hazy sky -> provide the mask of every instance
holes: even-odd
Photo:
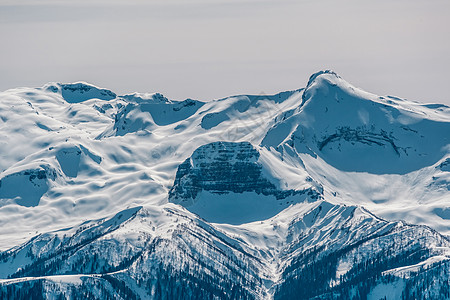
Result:
[[[44,1],[0,0],[0,90],[21,86],[40,86],[49,81],[69,82],[82,80],[110,89],[120,94],[136,91],[145,92],[160,92],[172,99],[191,98],[209,100],[235,94],[259,93],[272,93],[304,87],[310,74],[322,69],[333,69],[348,81],[368,91],[383,95],[394,95],[423,102],[437,102],[450,104],[450,0],[295,0],[260,1],[206,0],[191,1],[161,0],[151,1],[127,0]]]

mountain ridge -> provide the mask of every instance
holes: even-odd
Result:
[[[450,173],[447,162],[450,158],[450,109],[442,105],[421,104],[393,97],[380,97],[354,87],[334,72],[327,70],[312,74],[306,88],[270,95],[241,95],[205,102],[189,99],[182,101],[169,100],[159,93],[121,95],[86,83],[62,84],[50,83],[38,89],[21,88],[0,92],[0,132],[6,139],[0,143],[0,237],[0,296],[7,298],[8,293],[16,297],[127,298],[213,298],[284,299],[383,298],[390,290],[399,297],[449,298],[450,218],[447,201],[450,189]]]

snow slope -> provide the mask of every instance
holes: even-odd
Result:
[[[275,148],[282,152],[287,149],[296,151],[295,157],[304,163],[309,174],[324,186],[325,191],[329,193],[327,199],[364,206],[383,217],[390,219],[403,219],[416,224],[426,224],[445,233],[449,232],[450,220],[446,212],[448,195],[450,188],[449,174],[445,167],[449,155],[450,135],[450,108],[443,105],[426,105],[392,97],[379,97],[356,88],[346,82],[332,71],[324,71],[312,76],[302,97],[303,101],[289,116],[271,128],[263,140],[262,145]]]
[[[192,282],[207,283],[224,277],[223,286],[249,298],[288,298],[300,292],[296,287],[313,284],[302,277],[313,266],[328,272],[317,277],[317,284],[303,297],[365,294],[371,297],[382,297],[383,290],[413,291],[432,278],[448,279],[448,242],[445,236],[450,234],[450,107],[436,104],[423,104],[389,96],[376,96],[353,86],[331,71],[321,71],[311,76],[306,88],[273,95],[237,96],[206,102],[189,99],[182,101],[170,100],[157,93],[118,95],[111,91],[82,82],[71,84],[50,83],[40,88],[17,88],[0,93],[0,245],[2,261],[1,277],[14,276],[24,280],[2,282],[3,286],[32,291],[70,292],[72,286],[92,290],[93,297],[111,296],[118,287],[124,297],[131,291],[144,298],[149,295],[143,283],[147,281],[152,296],[176,279],[189,275],[182,291],[205,296],[206,291],[193,289]],[[158,272],[163,272],[167,282],[155,282]],[[360,285],[376,273],[381,279]],[[442,286],[437,283],[428,287],[435,294]],[[369,270],[364,266],[370,261],[379,263]],[[215,271],[213,261],[219,261],[220,269]],[[227,292],[215,285],[216,293]],[[428,227],[407,225],[402,221]],[[164,249],[173,251],[173,255],[165,253]]]
[[[245,140],[258,144],[278,111],[293,106],[302,97],[298,91],[271,96],[240,96],[205,103],[191,100],[177,102],[168,100],[159,94],[134,94],[107,100],[113,92],[83,83],[79,101],[67,100],[61,84],[50,83],[41,88],[23,88],[10,90],[0,93],[0,131],[3,138],[0,142],[2,157],[0,161],[0,178],[2,182],[14,180],[14,184],[0,187],[0,249],[5,249],[25,240],[37,233],[77,224],[81,220],[97,219],[133,205],[165,203],[178,165],[198,147],[204,144],[220,140],[230,141]],[[30,169],[29,164],[32,170],[40,170],[42,165],[54,170],[55,178],[39,182],[35,187],[26,175],[11,177],[10,174]],[[228,114],[236,120],[224,122],[208,130],[201,128],[201,121],[206,114],[215,112]],[[21,197],[21,187],[29,185],[36,189],[28,199]],[[240,103],[246,102],[245,111]],[[162,117],[165,110],[168,117]]]

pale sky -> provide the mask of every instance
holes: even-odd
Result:
[[[0,0],[0,90],[22,86],[40,86],[50,81],[64,82],[85,81],[110,89],[119,94],[134,92],[160,92],[169,98],[210,100],[237,94],[267,94],[304,87],[311,74],[322,69],[332,69],[352,84],[379,95],[393,95],[417,101],[450,104],[449,88],[450,84],[450,1],[446,0],[280,0],[276,1],[242,0],[158,0],[154,1],[124,0],[41,1],[37,0]]]

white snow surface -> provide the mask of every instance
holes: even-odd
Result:
[[[134,94],[119,96],[112,92],[86,83],[63,84],[50,83],[40,88],[19,88],[0,92],[0,251],[19,245],[37,234],[72,227],[86,221],[100,219],[126,209],[139,206],[166,206],[178,166],[200,146],[217,141],[250,142],[259,150],[264,175],[281,190],[301,189],[314,183],[323,187],[323,199],[330,203],[362,206],[388,220],[404,220],[416,224],[426,224],[444,234],[450,234],[450,173],[448,168],[450,156],[450,108],[443,105],[418,103],[394,97],[379,97],[352,86],[333,72],[325,71],[313,75],[306,88],[269,96],[235,96],[204,103],[196,100],[172,101],[159,94]],[[193,211],[201,216],[206,212],[219,227],[228,232],[249,232],[244,238],[255,245],[277,243],[269,236],[279,234],[264,229],[272,217],[290,222],[299,211],[310,209],[311,203],[284,204],[280,207],[273,207],[274,202],[267,201],[268,213],[251,215],[252,207],[260,205],[255,194],[217,195],[202,193]],[[231,222],[223,216],[222,203],[233,198],[241,219]],[[154,222],[162,217],[155,213]]]

